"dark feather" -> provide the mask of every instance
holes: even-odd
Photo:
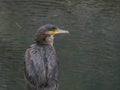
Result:
[[[27,84],[29,88],[29,90],[57,90],[58,84],[58,77],[59,73],[58,66],[58,61],[56,55],[56,53],[54,47],[53,47],[49,45],[41,45],[33,44],[30,48],[26,50],[25,57],[25,76]]]

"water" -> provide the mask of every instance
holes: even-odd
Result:
[[[59,90],[120,90],[120,63],[119,58],[120,60],[120,39],[119,41],[120,35],[120,29],[119,31],[120,25],[120,0],[0,0],[0,90],[26,90],[24,79],[23,65],[24,59],[24,53],[27,47],[34,42],[34,36],[37,29],[42,25],[48,23],[57,24],[60,28],[65,29],[70,31],[70,35],[58,35],[55,37],[55,41],[54,45],[56,49],[58,56],[60,60],[60,86]]]

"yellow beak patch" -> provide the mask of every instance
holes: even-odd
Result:
[[[50,31],[50,34],[53,35],[57,34],[58,30],[56,29],[52,31]]]

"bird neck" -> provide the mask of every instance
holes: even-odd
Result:
[[[53,46],[54,41],[54,37],[55,36],[51,35],[46,37],[41,41],[43,42],[37,41],[36,40],[36,44],[39,45],[49,45]]]
[[[41,46],[53,46],[53,43],[49,43],[43,42],[45,43],[36,43],[36,45]]]
[[[47,44],[53,46],[54,40],[54,36],[52,35],[48,37],[46,37],[44,44]]]

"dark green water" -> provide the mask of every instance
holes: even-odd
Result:
[[[34,36],[37,29],[42,25],[48,23],[57,24],[60,28],[65,29],[70,31],[70,35],[59,35],[55,37],[55,41],[54,45],[56,49],[59,58],[60,64],[60,73],[61,71],[60,80],[60,90],[120,90],[120,1],[118,0],[0,0],[0,90],[26,90],[26,86],[25,86],[23,69],[24,53],[27,47],[34,42]]]

